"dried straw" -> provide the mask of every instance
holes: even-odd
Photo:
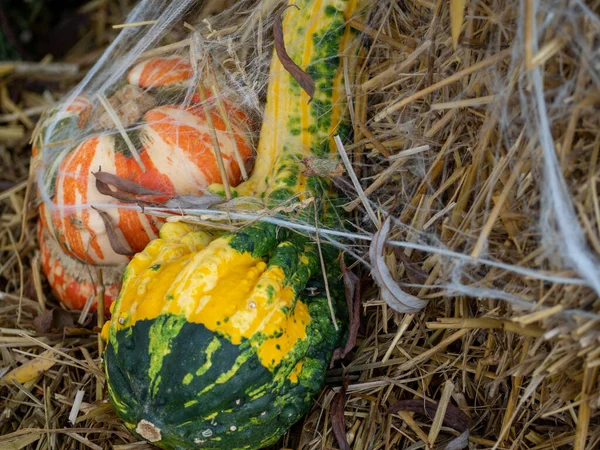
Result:
[[[347,249],[365,261],[378,217],[393,216],[396,224],[382,258],[404,290],[430,303],[416,314],[397,314],[383,302],[365,264],[354,265],[364,277],[362,322],[355,350],[328,373],[328,384],[310,412],[275,448],[338,449],[330,421],[332,401],[345,376],[349,379],[344,414],[348,444],[356,450],[443,448],[462,433],[445,425],[443,418],[456,407],[469,418],[470,448],[550,450],[559,448],[594,449],[600,445],[600,345],[600,310],[597,261],[600,254],[600,213],[598,181],[600,79],[596,62],[600,27],[598,2],[577,0],[446,2],[442,0],[382,1],[366,23],[353,18],[350,23],[365,34],[366,58],[353,75],[358,85],[349,87],[353,108],[354,141],[343,149],[358,183],[355,190],[350,183],[348,211],[358,231],[320,230],[322,240],[348,239]],[[31,449],[112,448],[123,450],[152,448],[127,432],[100,392],[106,392],[95,330],[72,325],[60,332],[36,333],[33,321],[47,309],[59,308],[39,272],[33,224],[36,215],[25,203],[30,122],[44,105],[24,100],[0,105],[0,161],[4,164],[0,240],[0,375],[37,358],[51,360],[53,366],[30,379],[0,386],[0,448]],[[437,412],[429,415],[407,411],[385,414],[391,406],[405,400],[436,401]],[[123,19],[106,14],[106,7],[97,19],[107,33]],[[190,44],[182,40],[148,52],[159,53]],[[79,392],[83,392],[74,426],[68,422]],[[196,216],[205,224],[219,212],[204,211]],[[6,83],[9,95],[24,85]],[[257,220],[243,213],[236,220]]]

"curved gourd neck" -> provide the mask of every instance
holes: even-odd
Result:
[[[315,94],[310,104],[308,95],[283,66],[275,53],[271,65],[266,104],[254,170],[249,180],[236,188],[239,195],[260,197],[280,202],[297,195],[301,197],[316,197],[330,186],[330,181],[323,178],[305,176],[304,158],[334,159],[337,153],[333,136],[347,133],[344,75],[342,55],[350,55],[350,46],[356,34],[346,24],[357,9],[358,0],[308,0],[291,2],[301,9],[289,8],[283,13],[283,32],[286,49],[290,57],[313,78],[316,88]]]

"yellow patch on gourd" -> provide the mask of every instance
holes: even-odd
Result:
[[[293,383],[298,383],[299,375],[302,372],[303,364],[302,362],[298,362],[294,368],[292,370],[288,376],[288,379]]]
[[[111,385],[112,384],[108,383],[108,391],[112,400],[113,407],[119,412],[123,413],[123,412],[127,411],[128,406],[121,400],[118,396],[114,395],[114,391],[112,390]]]
[[[105,342],[107,342],[109,337],[110,321],[108,321],[104,323],[101,330],[101,339]]]
[[[189,242],[195,242],[190,233],[182,237],[172,234],[176,239],[158,239],[151,242],[142,253],[137,254],[129,264],[130,276],[125,280],[118,302],[116,329],[131,327],[139,320],[150,320],[165,314],[184,316],[188,322],[202,324],[211,331],[219,333],[237,346],[245,339],[250,339],[258,333],[266,336],[265,340],[257,346],[257,354],[263,366],[272,369],[290,352],[298,340],[306,338],[306,328],[310,320],[307,306],[300,301],[296,302],[293,290],[285,285],[285,275],[280,267],[268,267],[262,259],[253,257],[249,252],[240,253],[229,246],[229,238],[220,238],[213,241],[204,248],[204,242],[200,239],[195,250]]]
[[[202,418],[204,421],[208,421],[213,419],[218,416],[219,413],[216,411],[213,413],[212,413],[209,415]]]

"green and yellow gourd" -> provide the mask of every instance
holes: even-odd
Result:
[[[165,223],[159,236],[130,262],[124,274],[123,287],[112,308],[112,318],[102,331],[107,343],[104,359],[110,401],[129,429],[145,439],[165,449],[205,448],[214,449],[259,449],[274,442],[310,408],[313,396],[320,391],[333,350],[342,344],[345,321],[345,300],[339,269],[339,251],[323,244],[322,253],[328,268],[328,285],[338,324],[333,323],[324,284],[319,253],[313,239],[265,222],[260,222],[236,232],[215,236],[183,223]],[[314,197],[323,222],[324,199],[330,195],[329,180],[304,175],[301,160],[306,157],[329,158],[337,152],[332,137],[344,130],[344,81],[338,54],[352,55],[348,48],[356,36],[345,23],[356,12],[357,0],[308,0],[295,2],[301,10],[289,9],[284,13],[283,28],[287,50],[292,59],[305,68],[315,81],[316,92],[312,102],[274,55],[271,67],[266,106],[254,171],[249,180],[236,188],[237,195],[260,197],[273,206],[284,200]]]

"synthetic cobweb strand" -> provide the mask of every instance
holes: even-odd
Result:
[[[301,222],[291,220],[287,217],[275,216],[267,216],[249,212],[223,211],[211,209],[183,208],[179,211],[185,216],[176,219],[193,222],[193,218],[197,217],[215,222],[235,220],[242,221],[263,221],[302,232],[314,234],[318,233],[323,237],[329,239],[342,249],[347,250],[349,246],[348,242],[370,242],[373,238],[373,234],[360,233],[324,228]],[[387,244],[397,247],[422,251],[431,254],[438,254],[454,262],[469,263],[475,265],[494,267],[527,277],[560,284],[571,285],[587,285],[586,280],[553,275],[519,266],[484,258],[475,259],[468,255],[447,249],[442,245],[430,245],[422,243],[393,240],[387,240]],[[144,211],[150,214],[164,215],[164,208],[158,207],[145,207]],[[124,209],[142,210],[139,206],[123,205]],[[109,205],[99,205],[108,207]]]
[[[545,207],[551,212],[557,227],[552,226],[546,221],[542,222],[544,234],[553,237],[561,253],[570,266],[586,279],[591,287],[600,295],[600,262],[590,251],[584,240],[582,228],[576,216],[560,166],[551,132],[551,123],[548,114],[542,78],[541,69],[537,67],[530,72],[530,79],[533,85],[533,96],[535,103],[537,128],[539,143],[543,151],[544,186],[543,199]],[[591,67],[594,60],[586,59],[590,57],[585,48],[578,48],[580,55],[587,60],[580,70],[585,70],[585,66]],[[532,24],[534,34],[533,45],[533,51],[538,52],[538,36],[540,32],[534,20]],[[537,2],[533,2],[535,6],[533,16],[537,15]],[[586,42],[582,39],[575,42]]]

